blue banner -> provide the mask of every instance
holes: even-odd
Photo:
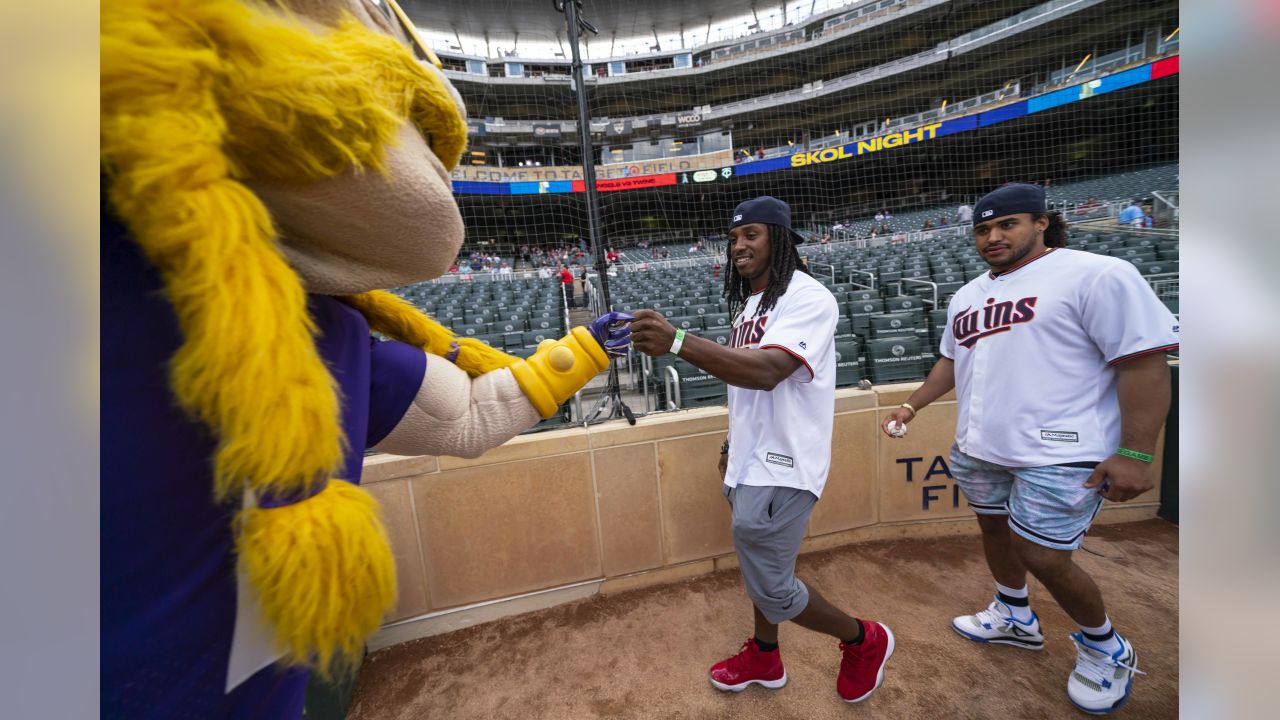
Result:
[[[978,123],[979,127],[983,127],[1024,116],[1028,113],[1028,101],[1020,101],[1015,103],[980,114]]]
[[[942,123],[935,133],[935,137],[941,137],[960,132],[971,130],[977,127],[978,118],[977,114],[946,121]]]
[[[790,156],[787,156],[744,163],[734,166],[734,174],[739,176],[744,175],[748,175],[775,170],[790,168],[791,164]]]

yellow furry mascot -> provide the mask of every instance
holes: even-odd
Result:
[[[101,4],[101,162],[103,193],[102,707],[104,717],[298,717],[308,671],[331,672],[358,656],[396,597],[394,566],[376,503],[357,483],[366,446],[403,454],[479,455],[546,417],[608,363],[607,352],[626,342],[605,317],[521,361],[453,333],[381,289],[439,276],[457,254],[464,234],[448,177],[465,147],[466,128],[461,100],[438,69],[416,59],[394,14],[361,0],[295,0],[277,5],[235,0],[114,0]],[[371,328],[394,340],[374,341]]]

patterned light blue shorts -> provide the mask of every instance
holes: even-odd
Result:
[[[1016,533],[1029,541],[1048,548],[1060,550],[1077,550],[1102,504],[1103,498],[1097,488],[1085,488],[1084,484],[1092,473],[1092,468],[1059,465],[1027,468],[1005,467],[969,456],[953,446],[950,456],[952,473],[973,510],[980,515],[1004,515],[1009,517],[1009,526]]]

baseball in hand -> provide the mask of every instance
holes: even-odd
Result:
[[[892,437],[899,438],[905,437],[907,433],[907,428],[906,424],[901,424],[894,420],[890,420],[887,425],[887,430]]]

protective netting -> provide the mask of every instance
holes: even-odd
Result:
[[[769,194],[789,202],[813,271],[841,300],[841,384],[923,377],[936,350],[939,315],[949,294],[985,267],[967,239],[968,209],[981,194],[1010,181],[1040,183],[1070,222],[1075,245],[1114,254],[1130,252],[1176,306],[1176,244],[1178,145],[1178,3],[1123,0],[980,1],[873,0],[822,5],[790,3],[786,25],[760,11],[756,25],[775,29],[705,42],[706,34],[679,48],[604,58],[603,41],[592,37],[585,67],[591,144],[600,202],[599,240],[613,262],[611,302],[614,308],[664,306],[693,330],[715,334],[724,311],[717,268],[731,209],[743,199]],[[467,56],[435,45],[469,110],[472,143],[453,179],[469,238],[459,275],[479,281],[507,277],[487,270],[507,264],[516,272],[593,263],[576,116],[577,99],[563,42],[564,58]],[[644,399],[648,408],[671,406],[676,378],[718,383],[680,362],[646,363],[622,375],[638,393],[642,373],[661,391]],[[1116,218],[1134,200],[1143,211],[1141,227],[1117,226]],[[529,279],[542,289],[543,305],[558,276]],[[610,4],[611,19],[628,13]]]

